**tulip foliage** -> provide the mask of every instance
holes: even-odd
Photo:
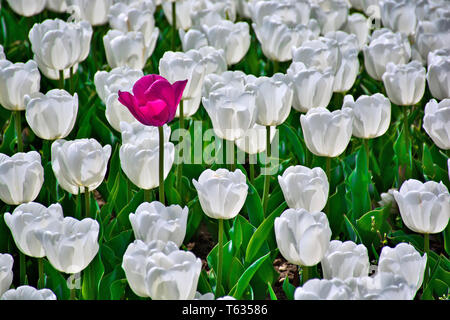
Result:
[[[177,1],[125,0],[7,0],[0,3],[0,299],[102,300],[175,299],[450,299],[450,40],[450,4],[444,0],[401,1],[313,0],[183,0]]]

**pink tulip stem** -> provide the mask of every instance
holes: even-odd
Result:
[[[22,130],[21,125],[22,120],[21,117],[21,111],[17,110],[15,112],[14,110],[15,122],[15,127],[16,131],[18,148],[18,152],[23,152]]]
[[[158,126],[159,132],[159,200],[164,206],[165,204],[164,189],[164,130],[163,126]]]
[[[184,117],[183,100],[180,100],[179,107],[179,128],[180,130],[184,130]],[[182,177],[183,171],[183,167],[181,162],[180,162],[177,167],[177,181],[176,185],[179,191],[180,190],[181,190]],[[181,156],[179,157],[183,157],[183,151],[182,149],[179,155]],[[184,139],[183,137],[181,141],[185,140]]]
[[[177,28],[176,21],[176,3],[174,0],[172,3],[172,47],[172,51],[175,51],[175,44]]]
[[[268,216],[267,208],[269,195],[270,181],[270,176],[267,171],[264,178],[264,185],[262,203],[263,201],[263,211],[266,217]],[[270,126],[266,126],[266,150],[267,160],[266,158],[267,164],[267,168],[269,165],[269,161],[271,154],[270,132]]]
[[[37,288],[40,289],[46,288],[45,287],[45,282],[44,265],[44,258],[38,258],[38,271],[39,275]]]
[[[223,219],[218,219],[218,263],[217,268],[216,289],[215,291],[216,299],[221,296],[222,296],[222,280],[223,258]]]

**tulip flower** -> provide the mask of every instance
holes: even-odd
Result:
[[[330,245],[321,262],[323,273],[325,279],[336,279],[345,280],[354,277],[363,277],[368,276],[370,263],[367,248],[362,244],[358,245],[351,241],[342,242],[337,240],[332,240]]]
[[[241,150],[250,155],[254,155],[265,151],[267,147],[267,127],[259,125],[255,123],[253,127],[248,129],[242,137],[235,140],[235,145]],[[270,129],[270,144],[276,135],[276,129],[273,125]],[[252,164],[250,162],[250,167]]]
[[[98,222],[90,218],[86,218],[80,221],[71,217],[66,217],[61,221],[56,221],[48,226],[48,230],[36,230],[35,234],[44,248],[46,256],[54,268],[61,272],[72,274],[79,273],[87,267],[97,254],[99,247],[98,238],[99,230],[99,226]]]
[[[381,272],[372,277],[364,277],[348,278],[345,282],[353,293],[353,300],[411,300],[414,298],[416,291],[414,287],[409,286],[407,281],[402,276],[389,272]]]
[[[67,8],[67,0],[47,0],[46,4],[46,8],[50,10],[55,12],[62,13],[66,12]]]
[[[234,297],[230,296],[225,296],[215,299],[214,294],[210,292],[203,294],[202,294],[197,291],[195,295],[195,299],[193,300],[201,300],[205,301],[212,300],[236,300]]]
[[[192,182],[197,191],[201,207],[205,214],[209,217],[214,219],[218,219],[218,268],[216,276],[217,285],[215,293],[216,297],[220,296],[222,280],[223,256],[223,219],[233,219],[240,211],[245,203],[248,191],[248,186],[246,183],[246,177],[239,168],[232,172],[225,169],[219,169],[215,171],[208,169],[201,173],[198,180],[193,179]]]
[[[306,112],[313,108],[325,108],[329,103],[333,94],[334,80],[334,75],[331,68],[329,68],[323,72],[313,67],[309,68],[305,66],[302,62],[293,62],[288,69],[287,73],[293,85],[293,89],[294,93],[293,98],[293,108],[301,112]]]
[[[215,0],[204,0],[200,1],[194,1],[190,15],[192,22],[193,26],[212,25],[216,23],[221,20],[229,20],[233,22],[236,20],[236,10],[234,0],[223,0],[219,1]]]
[[[13,272],[12,270],[14,261],[11,255],[7,254],[0,254],[0,297],[8,290],[12,283],[13,277]]]
[[[406,35],[399,33],[393,33],[390,29],[383,28],[374,31],[371,37],[370,43],[364,47],[363,51],[364,55],[364,62],[366,70],[370,76],[376,80],[382,80],[382,77],[386,70],[386,67],[389,62],[396,64],[403,64],[409,62],[411,55],[411,48]]]
[[[352,95],[345,95],[342,110],[351,113],[353,117],[353,128],[352,132],[355,137],[366,139],[376,138],[386,133],[390,125],[391,113],[391,103],[386,97],[379,93],[377,93],[372,96],[362,95],[355,101]]]
[[[426,70],[419,61],[413,61],[407,64],[401,64],[387,63],[386,70],[382,77],[387,94],[390,100],[397,105],[406,106],[410,106],[419,102],[424,95],[426,78]]]
[[[183,300],[194,299],[202,265],[200,259],[195,257],[194,253],[187,251],[179,250],[176,244],[170,241],[166,242],[155,240],[147,244],[139,240],[136,240],[129,245],[123,257],[122,268],[124,269],[127,280],[131,288],[135,294],[141,297],[149,297],[153,300]]]
[[[319,167],[317,167],[312,169],[299,165],[287,167],[282,176],[278,176],[278,181],[289,208],[296,209],[304,209],[309,212],[317,212],[323,210],[327,202],[329,191],[329,183],[325,172]]]
[[[35,151],[31,151],[27,153],[18,152],[11,157],[4,154],[0,153],[0,199],[4,202],[10,205],[17,205],[28,202],[34,201],[38,195],[44,182],[44,169],[41,164],[41,157],[39,153]]]
[[[343,30],[348,33],[356,35],[358,42],[359,46],[359,50],[362,50],[365,45],[366,45],[369,38],[369,27],[367,18],[363,14],[359,13],[354,13],[348,16],[347,22]]]
[[[6,58],[5,54],[4,53],[4,49],[2,45],[0,45],[0,60],[5,60]]]
[[[35,93],[30,96],[26,95],[25,97],[26,111],[25,115],[28,123],[35,134],[42,139],[51,140],[65,138],[72,130],[75,123],[78,110],[78,97],[76,93],[72,96],[64,90],[54,89],[48,92],[45,95],[41,93]]]
[[[44,9],[46,4],[46,0],[6,0],[9,5],[14,12],[22,16],[27,17],[33,16],[38,14],[41,13]]]
[[[416,3],[410,1],[404,0],[384,0],[380,2],[381,15],[381,19],[384,26],[396,32],[400,32],[409,35],[414,34],[416,27],[417,20],[415,12],[416,8]]]
[[[76,66],[87,58],[90,50],[90,43],[93,32],[92,26],[86,21],[75,23],[66,22],[59,19],[48,19],[39,24],[35,24],[29,32],[29,37],[34,55],[34,59],[37,63],[40,69],[51,78],[55,79],[54,75],[59,73],[60,83],[60,89],[63,89],[62,84],[65,78],[71,77],[70,70],[74,71]]]
[[[448,224],[450,217],[450,195],[448,189],[442,182],[438,183],[433,181],[429,181],[424,183],[414,179],[410,179],[403,183],[399,191],[394,191],[394,196],[399,208],[402,219],[406,226],[413,231],[427,235],[442,232]]]
[[[59,184],[63,189],[72,194],[78,195],[84,193],[86,208],[86,214],[89,218],[90,212],[90,192],[94,190],[103,182],[107,169],[107,164],[111,154],[111,146],[107,145],[103,147],[94,138],[89,139],[78,139],[71,141],[67,141],[63,139],[59,139],[54,142],[51,147],[51,155],[52,169]]]
[[[339,44],[337,40],[325,37],[321,37],[317,39],[304,42],[300,48],[292,48],[293,62],[302,62],[307,68],[314,68],[322,72],[324,72],[331,68],[333,75],[338,71],[341,61],[340,63],[341,58]]]
[[[164,198],[164,172],[165,168],[164,153],[165,146],[164,143],[164,136],[163,125],[173,120],[175,116],[177,107],[181,99],[188,80],[183,80],[177,81],[172,84],[163,77],[158,75],[151,74],[143,77],[136,82],[133,87],[133,93],[119,91],[119,102],[126,106],[137,120],[143,124],[149,126],[154,126],[158,127],[159,135],[159,195],[160,202],[165,203]]]
[[[321,212],[309,212],[304,209],[288,209],[282,213],[280,217],[275,218],[274,226],[276,242],[282,256],[289,262],[302,267],[303,277],[303,284],[310,278],[309,267],[315,265],[320,262],[328,249],[331,237],[331,231],[328,220],[325,214]]]
[[[341,280],[337,278],[331,279],[312,279],[307,281],[303,286],[296,289],[294,293],[294,299],[297,300],[351,300],[353,295],[349,287]]]
[[[426,252],[422,257],[420,254],[412,245],[405,243],[399,243],[394,249],[386,246],[382,248],[378,263],[378,272],[391,272],[402,276],[411,287],[415,288],[416,292],[421,287],[423,280],[427,262],[427,256]]]
[[[227,66],[225,54],[223,49],[217,49],[213,47],[209,46],[205,46],[198,49],[198,53],[202,56],[202,61],[205,66],[205,75],[213,73],[217,74],[221,74],[227,70]]]
[[[218,89],[229,86],[241,89],[243,90],[248,89],[249,85],[256,80],[256,77],[252,75],[247,75],[243,72],[238,70],[236,71],[226,71],[220,74],[209,74],[205,77],[202,90],[202,97],[208,97],[210,93]]]
[[[183,51],[186,52],[190,50],[195,49],[197,50],[203,47],[209,46],[207,37],[206,36],[201,29],[194,28],[190,28],[187,32],[182,29],[179,29],[179,36],[180,38]]]
[[[107,62],[113,68],[123,66],[127,66],[134,69],[142,70],[145,66],[147,60],[154,51],[159,32],[159,29],[155,28],[149,43],[147,44],[143,33],[139,31],[122,32],[122,31],[113,29],[109,30],[103,38]]]
[[[283,23],[289,24],[306,25],[310,21],[311,15],[311,5],[306,1],[278,0],[271,0],[267,1],[249,1],[248,5],[252,20],[258,25],[262,25],[265,17],[270,15]]]
[[[113,4],[113,0],[66,0],[68,5],[67,11],[70,12],[72,11],[77,20],[87,20],[93,26],[105,25],[108,21],[108,16],[110,8]]]
[[[103,71],[97,71],[94,77],[94,81],[97,93],[100,98],[105,104],[106,108],[105,113],[106,118],[109,123],[115,130],[120,132],[120,122],[124,121],[128,123],[138,122],[137,121],[128,109],[123,107],[123,106],[118,100],[118,91],[121,90],[126,91],[131,90],[134,83],[142,77],[144,73],[140,70],[132,69],[127,66],[115,68],[109,72]]]
[[[157,201],[150,202],[152,203],[145,202],[138,206],[135,213],[130,213],[129,217],[136,239],[149,243],[153,240],[160,240],[165,242],[172,241],[179,247],[182,245],[186,231],[188,212],[188,207],[181,208],[179,205],[172,205],[167,207]]]
[[[446,49],[438,50],[431,52],[428,56],[428,65],[427,80],[430,91],[433,97],[439,100],[450,98],[450,48]]]
[[[190,16],[194,2],[193,0],[180,0],[174,1],[168,0],[170,1],[162,1],[162,7],[165,16],[170,25],[174,25],[178,28],[185,30],[191,28],[193,22]],[[175,15],[175,25],[173,20],[173,18]]]
[[[144,36],[145,42],[148,47],[155,33],[158,36],[159,32],[155,32],[155,22],[154,17],[155,5],[151,2],[134,2],[129,5],[119,2],[110,7],[108,17],[110,26],[114,29],[119,30],[125,33],[132,31],[140,31]]]
[[[429,53],[436,50],[448,48],[448,44],[450,43],[450,23],[448,17],[440,17],[436,19],[428,20],[428,15],[426,20],[419,20],[417,26],[415,34],[414,48],[417,50],[418,56],[414,58],[420,61],[426,61]]]
[[[39,290],[33,287],[26,285],[19,287],[15,289],[11,289],[5,292],[0,298],[0,300],[57,300],[56,295],[49,289],[43,289]]]
[[[321,26],[321,33],[324,35],[329,32],[338,30],[342,28],[345,24],[347,20],[349,7],[348,2],[344,0],[317,0],[315,4],[312,9],[312,16],[318,21]]]
[[[450,150],[450,99],[445,99],[438,103],[434,98],[426,104],[425,109],[425,114],[423,120],[423,127],[428,135],[438,147],[444,150]]]
[[[309,110],[306,115],[301,115],[300,120],[306,145],[311,152],[317,156],[332,157],[336,157],[344,152],[350,140],[352,133],[352,116],[342,110],[338,110],[331,112],[324,108],[314,108]]]

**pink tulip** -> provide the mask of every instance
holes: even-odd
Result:
[[[143,77],[135,83],[132,90],[134,95],[128,92],[118,92],[120,102],[129,109],[129,110],[138,121],[145,125],[157,126],[160,127],[174,119],[178,105],[182,97],[183,92],[188,80],[177,81],[172,84],[162,76],[154,74],[150,74]]]

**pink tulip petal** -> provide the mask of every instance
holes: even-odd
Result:
[[[145,118],[150,120],[151,124],[155,126],[161,126],[168,122],[169,115],[167,105],[165,101],[160,99],[156,99],[158,100],[149,101],[146,105],[141,107],[140,110]]]
[[[133,116],[141,122],[142,122],[141,116],[138,112],[138,102],[135,97],[128,92],[123,92],[119,90],[118,95],[118,101],[126,107],[127,107],[130,112],[131,112]]]
[[[174,90],[174,105],[170,107],[171,115],[172,113],[175,117],[177,107],[180,102],[182,98],[183,92],[187,84],[188,80],[180,80],[182,81],[177,81],[172,84],[172,86]]]
[[[147,100],[145,94],[145,93],[148,89],[155,81],[160,80],[166,80],[162,76],[154,74],[150,74],[145,76],[141,78],[134,84],[133,88],[133,92],[135,96],[139,101],[141,105],[145,104]]]
[[[158,80],[153,83],[147,90],[145,93],[146,99],[146,101],[159,100],[157,99],[163,100],[166,102],[167,106],[172,106],[174,103],[174,91],[172,86],[168,81],[164,79],[165,80]]]

